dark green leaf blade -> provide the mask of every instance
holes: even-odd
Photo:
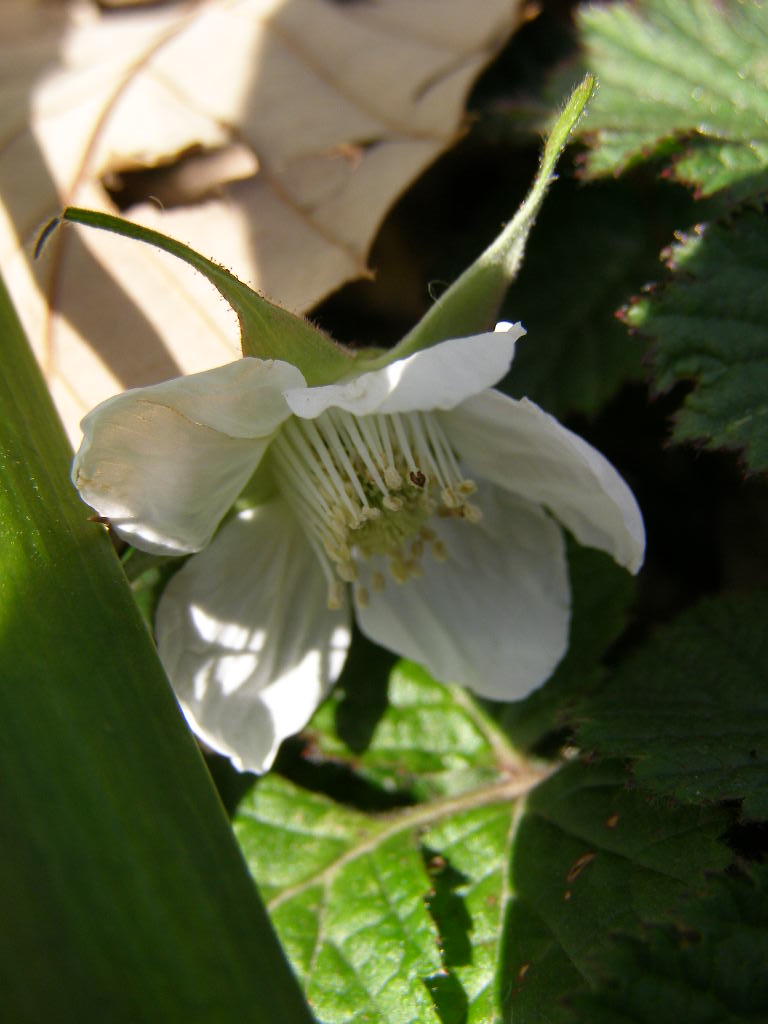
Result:
[[[531,794],[515,838],[510,871],[510,900],[505,927],[505,958],[499,980],[505,1008],[504,1018],[517,1024],[564,1023],[572,1019],[561,1000],[596,975],[596,965],[616,930],[635,931],[642,921],[653,920],[678,903],[686,888],[697,885],[703,872],[723,868],[729,861],[729,851],[716,840],[729,821],[727,813],[717,808],[674,807],[625,788],[623,770],[615,764],[587,765],[573,762]]]
[[[102,525],[91,522],[68,479],[70,451],[39,372],[0,283],[0,325],[4,348],[4,371],[0,378],[0,710],[4,728],[0,751],[0,862],[4,879],[0,901],[3,1015],[19,1024],[44,1020],[172,1021],[308,1021],[312,1020],[252,885],[196,746],[183,722]]]
[[[748,818],[768,818],[768,594],[722,597],[700,603],[658,634],[618,671],[602,692],[585,702],[579,735],[580,743],[605,755],[634,758],[634,775],[642,785],[687,801],[744,800],[743,812]]]
[[[597,968],[602,976],[596,992],[579,996],[572,1001],[577,1020],[588,1020],[597,1024],[677,1024],[683,1020],[690,1024],[744,1024],[768,1020],[768,975],[765,969],[768,958],[768,873],[763,866],[744,876],[714,878],[699,898],[688,901],[671,922],[646,929],[641,937],[621,937],[605,952]]]
[[[695,159],[688,157],[675,173],[704,192],[735,186],[741,196],[765,192],[768,163],[768,126],[764,117],[768,95],[768,72],[763,58],[768,42],[768,11],[755,0],[725,0],[717,5],[708,0],[641,0],[637,3],[591,4],[580,8],[579,31],[585,50],[585,62],[597,75],[602,87],[581,130],[594,144],[586,165],[590,174],[618,173],[635,160],[662,151],[695,152]],[[696,139],[694,147],[686,145],[689,138]]]
[[[682,239],[667,255],[672,276],[666,286],[635,301],[626,312],[626,322],[651,338],[655,385],[663,392],[682,380],[695,382],[677,417],[673,436],[676,441],[704,440],[708,447],[741,450],[750,469],[768,471],[768,234],[766,217],[757,211],[747,211],[725,224],[713,223]]]

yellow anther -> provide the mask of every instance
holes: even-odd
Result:
[[[386,585],[386,580],[384,575],[379,571],[373,571],[371,578],[371,585],[374,591],[380,592],[385,590]]]
[[[439,562],[445,562],[447,559],[447,552],[444,544],[440,539],[435,539],[432,543],[431,548],[431,552],[434,559]]]
[[[397,490],[401,489],[403,485],[403,480],[401,476],[397,471],[394,466],[388,465],[384,471],[384,480],[386,484],[390,489]]]
[[[482,509],[478,506],[467,502],[463,507],[463,516],[469,523],[479,523],[483,518]]]
[[[403,503],[401,499],[392,495],[385,495],[382,500],[382,506],[390,511],[397,512],[401,510],[403,506]]]
[[[457,508],[461,503],[460,499],[455,494],[451,488],[447,487],[441,490],[440,495],[442,501],[445,506],[450,509]]]
[[[356,581],[358,574],[356,565],[351,561],[346,562],[341,562],[336,565],[336,571],[341,580],[348,582],[352,582]]]
[[[367,608],[370,603],[370,597],[368,589],[363,586],[357,586],[355,589],[355,596],[358,605],[363,608]]]
[[[393,558],[390,560],[389,567],[390,573],[394,581],[399,584],[403,584],[407,581],[409,574],[405,562],[400,558]]]
[[[339,580],[333,579],[329,585],[327,599],[327,605],[329,610],[337,610],[341,608],[343,603],[343,596],[344,590],[343,585]]]
[[[323,540],[323,546],[330,559],[335,562],[348,562],[351,558],[351,553],[349,547],[342,542],[330,539]]]

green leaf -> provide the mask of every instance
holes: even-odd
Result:
[[[579,13],[578,26],[587,64],[599,77],[600,91],[581,130],[593,147],[586,164],[590,174],[617,174],[637,159],[677,152],[687,154],[672,170],[677,177],[706,193],[727,187],[736,189],[739,196],[763,194],[768,184],[768,124],[764,116],[768,99],[768,69],[764,57],[768,44],[768,9],[756,0],[686,0],[641,0],[637,2],[582,6]]]
[[[595,85],[594,76],[588,75],[575,89],[553,126],[545,144],[537,174],[530,192],[510,222],[491,244],[440,297],[419,322],[388,354],[365,363],[366,368],[382,365],[447,339],[492,329],[507,288],[515,278],[521,265],[527,239],[550,185],[555,178],[555,167],[561,153],[592,95]]]
[[[504,961],[498,980],[504,999],[504,1019],[519,1024],[559,1023],[573,1020],[560,1000],[596,977],[599,962],[615,931],[635,931],[643,921],[652,920],[677,904],[688,887],[697,885],[703,872],[724,868],[729,859],[729,851],[716,840],[729,821],[726,812],[715,808],[676,807],[651,801],[646,794],[624,788],[623,772],[616,765],[571,763],[532,793],[517,830],[512,852],[509,886],[511,897],[506,913]]]
[[[709,224],[686,237],[668,252],[668,265],[673,274],[667,285],[634,302],[626,313],[626,323],[652,338],[655,385],[662,392],[682,380],[695,382],[676,420],[673,437],[677,441],[704,440],[709,448],[743,449],[745,462],[753,470],[768,470],[768,234],[765,215],[750,210],[726,224]]]
[[[235,820],[236,833],[287,951],[322,1024],[353,1021],[480,1023],[494,1019],[498,999],[493,981],[500,957],[506,868],[518,808],[514,799],[535,785],[542,773],[527,766],[465,691],[440,685],[414,664],[399,661],[388,675],[388,695],[375,723],[353,726],[344,709],[351,696],[337,692],[313,720],[309,781],[317,787],[324,764],[344,765],[352,777],[401,795],[401,807],[383,814],[357,811],[273,775],[259,781],[239,807]],[[360,645],[352,655],[354,676],[362,682],[363,666],[373,667],[372,649]],[[356,748],[366,730],[367,748]],[[348,778],[344,796],[354,790]],[[363,689],[361,705],[372,691]]]
[[[418,846],[406,830],[390,834],[369,824],[364,816],[340,811],[324,798],[302,793],[275,779],[256,787],[253,797],[239,812],[236,827],[257,877],[273,891],[279,882],[281,890],[269,901],[273,919],[319,1018],[324,1021],[438,1021],[423,980],[440,969],[437,934],[422,899],[429,884]],[[262,855],[268,843],[271,848],[266,866]]]
[[[90,519],[69,481],[70,451],[38,369],[0,281],[0,326],[5,364],[0,379],[0,756],[0,867],[2,871],[0,969],[4,1017],[15,1022],[108,1020],[114,1022],[206,1020],[223,1024],[240,1021],[312,1020],[258,899],[194,741],[184,723],[103,527]]]
[[[768,1020],[768,978],[765,967],[768,957],[768,871],[762,867],[752,869],[748,875],[712,879],[700,898],[688,901],[672,922],[646,929],[641,938],[620,937],[604,954],[599,965],[601,983],[595,993],[580,996],[571,1003],[579,1021],[588,1020],[597,1024],[680,1024],[744,1024]]]
[[[103,229],[153,245],[193,266],[209,280],[238,315],[243,355],[266,359],[279,359],[297,365],[310,385],[324,384],[335,380],[353,368],[352,354],[341,348],[328,336],[307,321],[270,302],[244,284],[223,268],[202,256],[187,246],[159,232],[108,214],[69,207],[63,212],[61,220]],[[52,228],[49,224],[38,245],[38,250]]]
[[[368,1021],[482,1024],[511,1019],[521,1021],[560,1020],[559,998],[589,974],[589,957],[604,945],[615,927],[628,928],[670,906],[701,871],[722,868],[730,853],[716,841],[731,819],[720,809],[661,807],[643,794],[626,790],[624,770],[615,765],[569,764],[531,791],[550,769],[525,764],[468,696],[433,682],[414,666],[400,662],[393,671],[390,691],[395,710],[385,709],[370,732],[369,746],[355,758],[336,732],[340,705],[314,718],[308,781],[317,789],[328,765],[345,764],[350,780],[362,777],[419,799],[383,813],[357,809],[274,775],[259,780],[238,807],[235,831],[286,949],[322,1024]],[[419,783],[415,768],[432,776],[429,783]],[[582,876],[573,867],[588,852]]]
[[[518,760],[507,748],[508,742],[490,719],[462,688],[442,685],[416,664],[400,660],[383,676],[369,673],[368,680],[361,679],[361,646],[373,661],[375,649],[361,643],[331,697],[318,711],[309,725],[317,753],[339,764],[353,765],[362,778],[386,791],[407,794],[408,799],[426,799],[443,794],[457,793],[497,777],[497,761]],[[381,713],[371,729],[358,712],[364,703],[380,707]],[[379,700],[372,691],[386,687]],[[362,744],[362,732],[368,733]]]
[[[747,596],[721,597],[700,603],[662,631],[615,673],[608,686],[582,706],[584,720],[578,733],[581,744],[606,756],[632,757],[634,776],[642,785],[687,801],[743,800],[746,817],[768,818],[768,637],[768,594]]]
[[[325,1023],[368,1021],[438,1023],[442,1018],[436,1007],[444,997],[440,980],[451,967],[463,999],[472,1004],[486,989],[493,975],[498,948],[502,883],[500,865],[513,816],[511,800],[523,787],[518,780],[500,782],[470,796],[447,798],[384,816],[368,815],[339,806],[326,797],[306,792],[277,776],[261,779],[238,809],[234,827],[252,871],[268,901],[273,921],[319,1019]],[[493,897],[493,922],[472,918],[480,948],[468,970],[441,960],[439,930],[425,903],[432,886],[427,869],[442,871],[441,847],[474,860],[474,875],[481,863],[485,894]],[[462,913],[470,914],[475,902],[462,895]],[[433,833],[428,826],[449,819]],[[473,1013],[469,1020],[490,1019]]]

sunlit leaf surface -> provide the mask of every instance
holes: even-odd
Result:
[[[354,780],[367,782],[368,791],[353,807],[274,775],[258,781],[237,807],[235,832],[316,1015],[323,1024],[359,1021],[524,1022],[562,1019],[559,998],[590,976],[590,961],[616,928],[628,928],[669,906],[701,871],[724,866],[729,854],[716,840],[729,820],[725,811],[690,808],[668,809],[624,788],[621,767],[569,764],[541,783],[544,770],[521,761],[475,704],[459,691],[442,688],[408,663],[398,663],[390,677],[391,706],[382,706],[358,761],[347,760],[345,794],[355,792]],[[339,706],[329,705],[314,721],[314,743],[306,751],[314,766],[304,777],[318,789],[331,765],[340,766],[346,744],[338,735]],[[387,812],[369,810],[387,792],[395,798]],[[423,800],[429,775],[443,793]],[[335,762],[319,754],[337,749]]]
[[[768,98],[768,67],[763,57],[768,46],[768,9],[758,0],[684,0],[641,0],[637,3],[585,4],[579,14],[579,32],[586,50],[584,61],[601,81],[601,92],[582,128],[594,139],[586,166],[592,174],[616,173],[637,159],[658,153],[683,154],[672,173],[707,194],[727,187],[740,197],[764,193],[768,187],[768,124],[764,115]]]

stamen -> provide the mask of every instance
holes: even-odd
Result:
[[[368,505],[365,494],[361,486],[356,473],[332,420],[321,420],[319,426],[323,436],[329,443],[334,454],[338,460],[362,505],[364,510]]]
[[[392,446],[389,431],[389,418],[379,414],[376,418],[387,462],[384,471],[384,480],[391,489],[399,490],[403,485],[403,481],[401,476],[397,471],[395,467],[395,457]]]
[[[417,413],[409,413],[407,415],[409,424],[411,428],[414,440],[414,446],[422,464],[431,470],[431,475],[438,481],[442,488],[446,487],[447,482],[442,476],[438,464],[434,458],[423,430]]]
[[[359,514],[352,502],[351,497],[340,476],[324,442],[316,426],[310,419],[302,423],[303,428],[335,487],[350,511],[355,515]],[[350,482],[354,488],[357,481],[356,475]],[[364,497],[361,503],[365,504]],[[295,426],[292,422],[289,426]]]
[[[340,578],[346,582],[354,582],[357,580],[358,576],[357,568],[354,562],[350,560],[347,562],[339,562],[336,566],[336,571]]]
[[[355,420],[359,428],[367,448],[368,453],[371,455],[380,470],[384,473],[385,465],[383,447],[376,428],[375,417],[371,416],[365,416]]]
[[[481,521],[483,517],[482,509],[479,506],[466,502],[463,507],[464,513],[464,518],[471,523],[477,523]]]
[[[445,562],[447,559],[447,552],[444,544],[440,539],[435,539],[431,545],[431,553],[436,562]]]
[[[344,583],[357,583],[359,563],[385,558],[391,578],[401,585],[423,574],[421,559],[427,546],[438,563],[448,558],[444,544],[427,523],[433,515],[476,523],[483,516],[480,507],[467,501],[477,486],[464,477],[436,416],[424,412],[356,417],[342,410],[327,410],[314,420],[291,419],[282,426],[269,451],[277,485],[306,527],[308,537],[317,553],[328,580],[328,607],[341,607]],[[385,589],[385,575],[372,564],[366,571],[373,592]],[[365,585],[358,584],[355,592],[360,606],[365,608],[371,596]]]
[[[405,459],[408,469],[413,473],[419,475],[420,471],[414,460],[408,440],[405,434],[404,426],[400,415],[395,414],[391,418],[397,440],[402,454]]]
[[[351,440],[365,467],[371,475],[372,480],[383,494],[388,493],[387,488],[380,476],[377,469],[370,456],[368,449],[359,432],[356,419],[351,416],[347,416],[343,422],[343,426],[347,435]]]
[[[435,454],[443,476],[447,480],[460,481],[462,477],[452,453],[448,446],[436,420],[432,417],[422,417],[431,448]]]

